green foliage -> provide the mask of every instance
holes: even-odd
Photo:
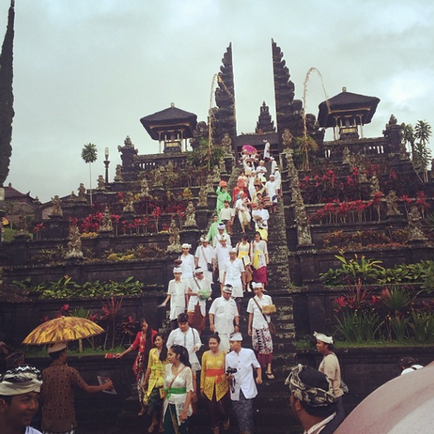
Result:
[[[21,288],[26,288],[31,292],[39,294],[39,299],[63,299],[80,298],[103,297],[131,295],[138,295],[142,293],[142,283],[130,276],[122,282],[108,281],[110,282],[101,282],[97,280],[93,282],[87,282],[82,285],[77,284],[68,276],[64,276],[57,281],[45,282],[33,286],[29,278],[23,281],[14,281],[13,284]]]
[[[330,269],[328,272],[320,274],[320,278],[325,285],[347,284],[348,283],[354,284],[359,280],[365,283],[375,283],[384,270],[384,269],[381,265],[381,261],[369,259],[362,255],[360,258],[356,254],[354,259],[347,260],[345,257],[338,255],[334,255],[341,263],[341,269]]]
[[[95,144],[89,143],[85,145],[84,146],[82,150],[81,157],[85,162],[86,163],[92,163],[96,161],[97,159],[97,149]]]
[[[409,327],[410,318],[401,316],[396,316],[394,317],[388,317],[388,319],[391,329],[393,333],[393,337],[399,342],[403,341],[407,336],[408,327]]]
[[[9,171],[10,158],[12,154],[12,148],[11,144],[12,134],[12,125],[14,114],[13,103],[14,99],[13,90],[13,51],[14,29],[14,19],[15,17],[14,2],[11,3],[8,14],[8,21],[6,33],[4,39],[0,56],[0,147],[0,186],[2,186],[8,175]]]
[[[404,288],[394,287],[390,290],[386,289],[382,291],[381,296],[382,301],[387,308],[394,313],[397,314],[401,312],[413,302],[417,294],[411,294]]]
[[[356,254],[354,259],[347,260],[342,256],[334,256],[342,263],[341,268],[331,268],[325,273],[320,273],[320,278],[324,285],[329,286],[338,286],[345,285],[349,283],[354,284],[359,279],[365,284],[375,284],[379,285],[409,283],[420,283],[422,288],[428,292],[432,292],[434,288],[434,261],[428,260],[424,260],[414,264],[398,264],[391,268],[385,268],[381,266],[381,261],[367,259],[362,255],[359,260]]]
[[[202,138],[197,148],[187,154],[187,164],[191,167],[197,167],[205,169],[206,168],[209,170],[213,168],[220,165],[220,160],[224,157],[225,151],[221,146],[209,146],[208,140]]]
[[[416,341],[425,343],[430,341],[430,343],[434,342],[434,315],[432,312],[416,311],[413,310],[411,313],[411,320],[409,325],[413,332]]]
[[[347,341],[356,342],[365,342],[374,340],[379,336],[379,332],[383,322],[378,314],[374,312],[364,313],[358,310],[352,311],[342,311],[342,318],[336,317],[338,325],[336,327],[336,332],[342,335]]]

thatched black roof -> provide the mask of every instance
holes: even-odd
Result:
[[[196,114],[185,111],[176,107],[172,103],[171,107],[147,116],[141,118],[140,121],[151,137],[155,140],[159,140],[157,129],[160,130],[173,126],[181,126],[186,127],[184,131],[184,138],[189,138],[193,137],[193,131],[195,130],[197,122],[197,118]]]
[[[326,101],[319,104],[319,111],[318,120],[320,127],[332,127],[336,126],[334,115],[339,114],[343,115],[350,114],[358,115],[362,116],[363,124],[370,123],[380,101],[380,99],[376,97],[372,97],[348,92],[344,89],[341,93],[333,97],[328,100],[328,107]]]

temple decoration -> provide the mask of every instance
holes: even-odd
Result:
[[[184,149],[187,150],[187,139],[193,138],[197,123],[197,115],[177,108],[173,102],[170,107],[161,111],[141,118],[140,121],[152,139],[159,141],[159,152],[161,152],[161,144],[164,143],[164,153],[178,153],[182,152],[182,145],[184,142]]]
[[[380,101],[378,97],[371,97],[348,92],[344,86],[341,93],[320,104],[319,107],[318,121],[320,126],[326,128],[333,127],[334,135],[335,140],[342,139],[358,139],[360,134],[363,139],[363,125],[370,123]]]
[[[232,46],[229,44],[222,60],[223,65],[220,67],[220,71],[218,75],[218,86],[215,93],[216,108],[212,109],[213,123],[213,142],[218,144],[222,143],[224,137],[227,132],[233,144],[235,144],[237,135],[236,127],[235,104],[234,79],[232,56]]]
[[[283,52],[272,39],[272,49],[273,67],[276,113],[276,119],[280,153],[283,149],[282,135],[285,129],[289,129],[290,133],[295,137],[299,137],[303,135],[304,126],[302,100],[294,100],[295,88],[294,84],[290,79],[290,75],[289,70],[283,57]]]

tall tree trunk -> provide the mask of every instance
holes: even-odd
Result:
[[[13,54],[14,22],[15,15],[14,6],[14,0],[11,0],[8,16],[8,23],[0,57],[0,186],[2,186],[7,177],[9,170],[10,159],[12,152],[11,142],[12,134],[12,124],[14,115],[13,104],[13,89],[12,85],[13,81]]]

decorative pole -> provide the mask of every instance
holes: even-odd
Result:
[[[105,183],[107,184],[109,183],[109,179],[108,172],[110,162],[109,159],[109,149],[107,146],[105,149],[105,159],[104,163],[105,167]]]

